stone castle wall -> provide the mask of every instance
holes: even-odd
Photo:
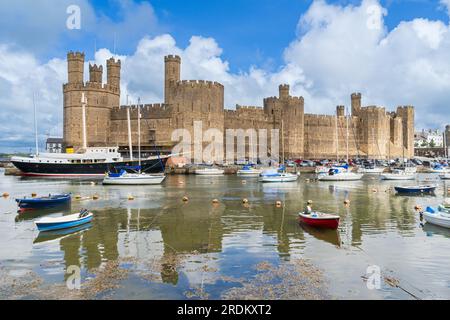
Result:
[[[264,98],[262,107],[237,105],[235,110],[224,110],[224,86],[218,82],[198,80],[181,80],[181,60],[179,56],[170,55],[165,57],[164,103],[156,104],[145,104],[141,111],[142,115],[141,128],[141,144],[150,148],[154,147],[169,150],[177,143],[170,141],[173,129],[186,129],[194,139],[194,121],[202,121],[202,132],[212,128],[221,130],[225,134],[226,129],[248,129],[265,130],[269,133],[268,146],[270,146],[270,130],[279,129],[280,156],[283,150],[286,158],[345,158],[347,151],[347,120],[344,106],[337,106],[335,115],[322,115],[304,114],[304,97],[291,97],[289,85],[279,85],[279,96]],[[84,54],[69,52],[68,57],[68,83],[63,86],[64,98],[64,139],[66,146],[80,147],[82,143],[81,92],[85,93],[88,99],[87,114],[88,146],[105,145],[117,145],[124,149],[128,147],[127,107],[120,105],[120,62],[112,58],[107,61],[107,83],[102,84],[103,66],[89,65],[89,81],[84,82]],[[362,107],[362,94],[356,92],[350,96],[351,116],[348,121],[348,148],[350,157],[369,157],[374,158],[401,157],[403,152],[407,158],[413,156],[414,130],[414,108],[409,106],[397,108],[396,112],[386,112],[386,108],[374,106]],[[133,146],[137,146],[137,106],[131,106],[130,110]],[[204,146],[208,145],[209,141],[204,141]]]

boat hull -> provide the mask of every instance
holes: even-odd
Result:
[[[238,170],[237,173],[237,175],[242,176],[259,176],[261,173],[261,171],[257,170]]]
[[[382,174],[381,177],[381,179],[386,180],[415,180],[415,174]]]
[[[413,194],[428,193],[432,193],[435,191],[436,187],[437,186],[418,186],[416,187],[394,187],[394,188],[398,193],[403,194]]]
[[[360,168],[358,171],[358,173],[365,174],[380,174],[384,172],[385,168]]]
[[[306,215],[300,212],[299,217],[299,222],[316,228],[337,229],[339,225],[340,217],[337,216],[327,215],[324,217],[314,217],[311,215]]]
[[[69,221],[55,221],[53,222],[49,219],[43,219],[39,221],[35,222],[36,225],[39,231],[43,232],[44,231],[49,231],[66,229],[75,227],[86,224],[92,221],[93,217],[92,213],[89,214],[89,215],[81,219],[76,219]],[[74,215],[71,216],[77,216],[78,214]],[[58,219],[53,219],[56,220]]]
[[[156,176],[136,177],[107,177],[103,180],[103,184],[106,185],[153,185],[160,184],[164,181],[165,177],[164,175],[159,176],[155,175]]]
[[[436,225],[441,227],[450,228],[450,214],[446,214],[438,211],[435,213],[423,212],[423,216],[426,222],[431,224]]]
[[[224,172],[224,170],[217,169],[219,170],[205,170],[199,169],[201,170],[196,170],[195,173],[196,175],[205,176],[219,176],[224,175],[225,170]]]
[[[24,176],[64,177],[71,176],[75,177],[80,176],[104,176],[105,172],[112,171],[114,167],[125,166],[135,166],[139,165],[139,161],[125,161],[109,163],[86,163],[82,164],[52,163],[42,163],[30,162],[12,161],[13,165],[21,171]],[[168,158],[167,157],[159,159],[141,160],[142,171],[148,173],[158,173],[162,171],[161,163],[165,166]]]
[[[20,209],[38,209],[49,208],[64,205],[70,202],[71,200],[71,196],[72,195],[68,194],[53,199],[51,198],[32,198],[16,199],[16,201]]]
[[[298,177],[297,175],[290,175],[286,176],[261,176],[259,180],[261,182],[267,183],[286,182],[292,182],[297,181]]]
[[[444,180],[450,180],[450,173],[447,173],[439,175],[440,178]]]
[[[363,175],[361,174],[337,174],[333,175],[320,175],[318,178],[319,181],[354,181],[361,180]]]

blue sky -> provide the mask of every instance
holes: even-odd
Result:
[[[234,108],[235,104],[261,106],[263,97],[276,95],[279,83],[291,84],[291,94],[305,97],[305,112],[332,114],[338,104],[349,105],[349,95],[357,90],[363,94],[363,105],[379,105],[393,111],[398,105],[414,105],[416,109],[416,127],[421,128],[441,128],[450,122],[448,109],[450,105],[450,32],[449,20],[450,0],[427,1],[423,0],[246,0],[236,1],[200,0],[180,1],[158,0],[145,1],[139,0],[3,0],[0,16],[0,120],[3,125],[0,129],[0,152],[23,150],[33,146],[32,95],[37,94],[40,141],[44,141],[46,136],[62,136],[62,84],[67,80],[65,56],[68,50],[85,51],[88,62],[103,64],[112,54],[123,60],[122,77],[122,103],[126,94],[135,99],[140,96],[147,103],[162,103],[163,59],[164,54],[179,54],[182,58],[182,78],[187,79],[202,79],[219,81],[225,85],[225,108]],[[66,29],[67,7],[73,3],[81,7],[81,30]]]

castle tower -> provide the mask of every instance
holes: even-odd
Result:
[[[405,149],[405,157],[410,158],[414,156],[414,107],[410,106],[397,107],[397,115],[402,119],[403,135],[403,146]]]
[[[83,77],[84,53],[68,53],[68,83],[63,85],[64,105],[64,143],[66,147],[73,147],[77,149],[83,146],[82,122],[82,108],[81,99],[83,92],[87,100],[86,115],[86,120],[87,142],[88,147],[115,145],[114,136],[110,134],[111,110],[115,107],[119,107],[120,101],[120,60],[116,62],[113,57],[107,61],[108,75],[108,81],[107,85],[102,85],[103,66],[89,65],[89,81],[85,83]]]
[[[67,54],[68,68],[68,83],[83,83],[84,77],[84,66],[85,54],[80,52],[70,52]]]
[[[352,116],[357,116],[359,111],[361,110],[361,93],[355,93],[351,94],[351,106]]]
[[[341,105],[340,105],[336,107],[336,116],[339,117],[344,117],[345,115],[345,106]]]
[[[282,100],[286,100],[288,99],[290,95],[289,90],[290,92],[290,86],[287,84],[281,84],[279,87],[279,99]]]
[[[89,64],[89,72],[90,76],[89,81],[93,83],[102,83],[103,70],[103,66],[98,66],[95,64],[93,65]]]
[[[181,73],[181,58],[176,55],[169,55],[164,58],[165,66],[165,82],[164,89],[165,103],[168,104],[171,102],[171,95],[170,90],[176,82],[180,81]]]
[[[107,61],[107,84],[113,89],[121,90],[120,89],[120,79],[121,65],[121,61],[119,60],[116,61],[113,56]]]

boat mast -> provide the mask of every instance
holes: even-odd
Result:
[[[346,162],[347,160],[347,166],[349,163],[349,115],[348,108],[347,108],[346,125],[346,157],[347,157]]]
[[[141,117],[141,112],[140,108],[141,108],[140,102],[140,98],[138,98],[138,148],[139,166],[139,173],[141,173],[141,136],[141,129],[140,125]]]
[[[284,140],[284,122],[285,121],[281,120],[281,124],[282,138],[282,163],[284,166],[285,157]]]
[[[129,146],[130,160],[133,161],[133,154],[132,143],[131,126],[130,111],[130,107],[128,98],[128,94],[126,100],[127,108],[127,115],[128,133],[128,140]]]
[[[336,115],[336,158],[339,165],[339,147],[338,130],[338,115]]]
[[[35,93],[33,93],[33,98],[34,116],[34,120],[35,138],[35,142],[36,154],[38,157],[39,153],[38,138],[37,120],[36,104],[35,99]]]
[[[82,104],[82,127],[83,145],[83,149],[86,150],[87,148],[87,144],[86,125],[86,110],[87,100],[84,92],[82,92],[81,102]]]
[[[444,158],[447,159],[448,157],[448,151],[447,146],[448,148],[446,141],[446,129],[444,128],[443,134],[443,138],[444,154]]]

